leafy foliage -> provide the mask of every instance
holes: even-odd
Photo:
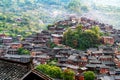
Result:
[[[75,73],[70,69],[66,69],[63,71],[58,67],[52,65],[50,66],[51,65],[42,64],[40,65],[39,65],[35,68],[38,70],[48,75],[53,78],[61,79],[68,80],[74,80],[74,77]]]
[[[54,67],[57,63],[58,62],[57,59],[52,59],[47,62],[48,65],[53,65]]]
[[[85,80],[94,80],[95,78],[95,73],[91,71],[86,71],[88,72],[84,72],[84,76]]]
[[[38,66],[37,65],[36,69],[48,75],[53,78],[62,78],[62,71],[59,67],[53,66],[42,64]]]
[[[51,48],[53,48],[57,46],[54,42],[48,41],[48,46]]]
[[[30,53],[30,51],[23,48],[19,48],[18,50],[18,54],[21,55],[29,55]]]
[[[74,77],[75,73],[70,69],[65,69],[63,72],[63,79],[66,80],[74,80]]]
[[[20,17],[16,15],[12,14],[6,14],[0,13],[0,33],[4,33],[10,36],[14,36],[12,37],[19,35],[27,36],[32,34],[34,32],[38,31],[39,29],[38,25],[40,24],[36,23],[32,24],[29,17],[27,16],[22,16]],[[37,25],[34,27],[32,26]]]
[[[99,40],[100,34],[99,27],[94,27],[91,29],[83,31],[82,28],[82,26],[80,25],[75,29],[77,30],[72,30],[69,28],[64,34],[63,40],[63,44],[64,44],[71,47],[78,49],[86,49],[90,47],[96,47],[99,43],[100,45]]]

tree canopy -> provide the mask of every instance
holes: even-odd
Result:
[[[75,75],[74,71],[73,71],[70,69],[66,69],[63,71],[64,70],[60,70],[62,69],[56,66],[45,64],[40,64],[42,65],[38,65],[36,68],[37,70],[42,72],[48,75],[53,78],[59,79],[70,80],[74,80],[74,75]]]
[[[59,67],[47,65],[46,64],[42,64],[40,65],[39,65],[35,68],[38,70],[48,75],[53,78],[60,78],[61,80],[62,76],[62,71]]]
[[[70,69],[65,69],[63,72],[63,79],[66,80],[74,80],[74,77],[75,73]]]
[[[98,26],[91,28],[93,29],[83,30],[82,31],[82,26],[80,25],[78,26],[77,26],[75,30],[71,30],[69,27],[64,34],[63,39],[63,44],[64,44],[71,47],[78,49],[86,49],[91,47],[95,47],[100,44],[100,40],[99,42],[100,38],[100,31],[99,27],[96,27]]]
[[[50,48],[53,48],[57,46],[54,42],[48,41],[48,43],[47,43]]]
[[[18,54],[23,55],[29,55],[30,53],[30,51],[23,48],[20,48],[16,51],[18,51]]]
[[[84,71],[84,76],[85,80],[94,80],[95,78],[95,73],[91,71],[86,71],[85,73]]]

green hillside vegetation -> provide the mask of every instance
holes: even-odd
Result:
[[[81,5],[80,1],[76,0],[44,0],[1,0],[0,3],[0,33],[4,33],[10,36],[14,36],[19,35],[27,36],[33,33],[33,32],[37,32],[41,30],[42,29],[46,29],[46,27],[48,24],[52,24],[56,21],[62,20],[66,18],[65,16],[66,14],[70,14],[71,12],[75,12],[75,11],[80,13],[80,9],[78,7],[82,6]]]
[[[72,12],[78,12],[76,13],[81,14],[83,12],[88,12],[89,11],[88,7],[84,4],[83,4],[81,0],[72,0],[68,3],[67,7],[69,11],[70,10]]]
[[[20,35],[27,36],[31,34],[33,33],[31,32],[35,32],[41,29],[40,26],[40,24],[39,23],[30,21],[30,17],[26,16],[20,16],[22,17],[12,14],[4,14],[0,13],[0,33],[5,33],[7,35],[11,36],[15,36]]]
[[[100,12],[99,16],[100,15],[101,15],[105,18],[102,18],[98,16],[97,19],[98,20],[102,19],[105,23],[104,19],[107,19],[107,22],[111,22],[109,23],[114,24],[117,26],[119,26],[119,16],[120,7],[114,6],[108,5],[110,6],[102,6],[94,3],[93,0],[87,1],[91,4],[87,4],[86,1],[82,0],[0,0],[0,33],[4,33],[11,36],[21,35],[26,36],[30,35],[31,33],[40,31],[42,29],[46,29],[46,26],[50,24],[54,24],[57,21],[63,20],[67,18],[66,15],[73,14],[73,13],[81,16],[82,14],[87,13],[89,14],[90,10],[91,12],[91,9],[95,16],[99,15],[95,13],[96,10]],[[111,17],[112,18],[108,20],[109,17]],[[20,18],[20,22],[19,20]]]

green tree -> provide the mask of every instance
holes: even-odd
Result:
[[[20,48],[16,51],[18,51],[18,54],[23,55],[25,54],[26,55],[30,54],[30,51],[23,48]]]
[[[58,60],[54,58],[50,59],[47,63],[48,65],[52,65],[55,66],[57,64]]]
[[[80,35],[82,31],[83,26],[82,25],[78,25],[76,28],[75,32]]]
[[[57,46],[54,42],[48,41],[48,43],[47,43],[50,48],[53,48]]]
[[[63,43],[69,46],[72,46],[72,35],[73,37],[72,31],[69,27],[67,30],[63,35],[64,35],[63,39]]]
[[[74,80],[75,76],[74,78],[75,74],[74,71],[73,71],[70,69],[65,69],[63,72],[63,79],[66,80]]]
[[[48,75],[53,78],[57,78],[61,79],[62,77],[62,71],[59,67],[47,65],[46,64],[42,64],[40,65],[39,65],[35,68],[38,70]]]
[[[69,27],[68,30],[64,33],[63,38],[63,44],[64,44],[71,47],[78,49],[86,49],[90,47],[95,47],[100,44],[100,29],[98,27],[94,27],[94,28],[83,31],[82,28],[82,26],[80,25],[78,25],[75,30],[71,30]]]
[[[29,52],[31,51],[29,51],[25,49],[25,50],[22,51],[22,54],[26,54],[26,55],[31,53]]]
[[[94,26],[90,29],[94,32],[96,32],[94,33],[98,35],[98,37],[99,37],[101,33],[100,30],[101,29],[97,26]]]
[[[92,71],[86,71],[85,73],[84,71],[84,76],[85,80],[94,80],[95,78],[95,73]]]
[[[0,20],[3,20],[3,22],[6,18],[6,16],[2,14],[0,14]]]
[[[18,54],[22,53],[23,48],[20,48],[17,50]]]

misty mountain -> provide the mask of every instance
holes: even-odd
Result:
[[[86,0],[88,1],[84,0],[83,2],[87,5],[89,6],[89,12],[83,14],[83,16],[84,16],[95,19],[96,20],[103,22],[107,24],[111,24],[112,25],[116,28],[120,29],[119,25],[120,26],[119,22],[120,24],[120,0]]]

